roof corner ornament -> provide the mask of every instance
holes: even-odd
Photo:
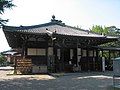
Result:
[[[52,20],[55,20],[55,15],[52,15]]]
[[[22,24],[21,26],[20,24],[20,28],[23,28]]]
[[[55,19],[55,15],[52,15],[51,23],[52,22],[54,22],[59,21]]]
[[[51,23],[52,22],[53,23],[62,24],[60,25],[65,25],[65,23],[61,23],[63,22],[61,20],[57,20],[55,19],[55,15],[52,15]]]

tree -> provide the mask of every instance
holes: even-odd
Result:
[[[92,25],[91,31],[99,34],[110,36],[116,36],[120,35],[120,29],[116,28],[115,26],[105,27],[106,26],[103,27],[99,25],[94,25],[93,27]],[[120,45],[120,41],[114,41],[116,42],[111,42],[101,45],[101,46],[114,47],[119,47]]]
[[[103,34],[103,30],[102,26],[96,25],[94,27],[93,25],[91,31],[99,34]]]
[[[15,6],[12,2],[12,0],[0,0],[0,13],[2,16],[5,10],[6,9],[10,9]],[[6,23],[7,22],[9,21],[7,20],[3,20],[5,19],[0,18],[0,25],[2,25]]]
[[[5,61],[6,63],[6,58],[2,55],[0,53],[0,64],[4,64]]]
[[[93,25],[91,31],[102,35],[108,35],[110,33],[108,27],[103,26],[105,27],[103,27],[99,25],[95,25],[94,27]]]

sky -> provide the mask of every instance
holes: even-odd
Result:
[[[67,25],[74,26],[79,26],[80,28],[87,29],[91,28],[94,25],[111,26],[115,26],[118,28],[120,28],[120,10],[119,12],[120,6],[120,0],[13,0],[13,3],[17,6],[12,9],[6,9],[4,14],[2,15],[0,15],[1,18],[5,19],[9,19],[9,22],[5,25],[14,26],[18,26],[22,25],[25,26],[36,25],[45,23],[50,22],[52,14],[56,16],[56,19],[61,20]],[[6,39],[2,30],[0,30],[0,52],[5,51],[10,49]]]

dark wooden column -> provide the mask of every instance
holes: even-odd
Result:
[[[115,59],[115,51],[113,49],[112,53],[113,51],[113,55]]]
[[[56,54],[56,50],[55,41],[53,41],[53,50],[54,62],[54,72],[56,72],[56,62],[57,58],[56,60],[57,55]]]
[[[64,71],[64,48],[62,46],[61,51],[61,60],[60,71]]]
[[[46,52],[46,56],[47,66],[47,71],[49,74],[48,67],[49,66],[48,63],[49,58],[48,53],[48,40],[46,40],[47,42]]]
[[[87,58],[87,66],[89,72],[90,70],[90,63],[89,58],[89,54],[88,50],[90,49],[86,48],[86,52],[87,56],[86,54]]]
[[[95,57],[94,52],[95,54],[94,48],[93,51],[93,69],[95,72]]]
[[[103,56],[103,52],[105,51],[101,50],[102,52],[102,58]]]
[[[111,51],[109,49],[109,57],[108,57],[110,61],[111,57]]]
[[[120,50],[118,51],[119,53],[119,58],[120,56]]]
[[[20,56],[25,57],[25,42],[23,42],[22,47],[22,55]]]
[[[22,48],[22,55],[21,55],[24,59],[26,55],[26,41],[23,41]]]
[[[102,71],[101,70],[101,65],[102,67],[101,60],[100,54],[101,50],[96,49],[96,62],[95,60],[96,66],[96,70]]]
[[[26,55],[26,45],[28,37],[25,35],[21,35],[22,41],[23,39],[22,46],[22,55],[21,55],[24,59]]]
[[[101,66],[98,66],[99,58],[100,60],[99,53],[100,52],[97,48],[96,50],[96,61],[95,59],[96,67],[95,65],[96,68],[94,69],[99,70],[100,68],[99,67]]]
[[[64,43],[65,39],[62,40],[62,41],[61,54],[61,68],[60,66],[62,72],[63,71],[64,71],[65,66],[64,65]]]
[[[78,61],[78,42],[79,40],[77,38],[76,49],[77,60],[76,58],[77,61],[76,64],[77,68],[79,66]]]

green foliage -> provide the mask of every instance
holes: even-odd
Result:
[[[103,33],[103,29],[102,26],[96,25],[92,27],[91,31],[96,33],[101,34]]]
[[[2,63],[6,62],[6,58],[2,55],[0,53],[0,64],[4,64]]]
[[[96,25],[92,27],[91,31],[99,34],[110,36],[116,36],[120,35],[120,29],[119,29],[114,26],[108,27],[103,26],[105,27],[103,27],[99,25]],[[120,41],[117,41],[113,42],[109,42],[101,45],[99,46],[112,47],[119,47],[120,45]],[[111,58],[112,57],[116,56],[117,58],[118,53],[116,52],[117,53],[112,52],[111,54]],[[109,54],[108,56],[108,52],[106,52],[102,55],[107,58],[108,58]]]
[[[94,27],[93,25],[91,31],[99,34],[110,36],[115,36],[120,34],[119,29],[118,30],[115,26],[107,27],[103,26],[105,27],[103,27],[99,25],[95,25]],[[115,41],[117,42],[111,42],[101,45],[102,46],[106,46],[115,47],[120,46],[119,41]]]
[[[3,14],[6,8],[11,8],[16,5],[12,4],[12,0],[0,0],[0,14]]]
[[[10,9],[15,6],[12,2],[12,0],[0,0],[0,14],[2,15],[4,13],[5,9]],[[7,22],[9,21],[7,20],[3,20],[1,17],[0,20],[0,25],[2,25],[6,23]]]
[[[111,32],[109,27],[104,27],[106,26],[103,27],[99,25],[95,25],[94,27],[93,25],[91,31],[102,35],[116,35],[116,33],[115,32]]]

